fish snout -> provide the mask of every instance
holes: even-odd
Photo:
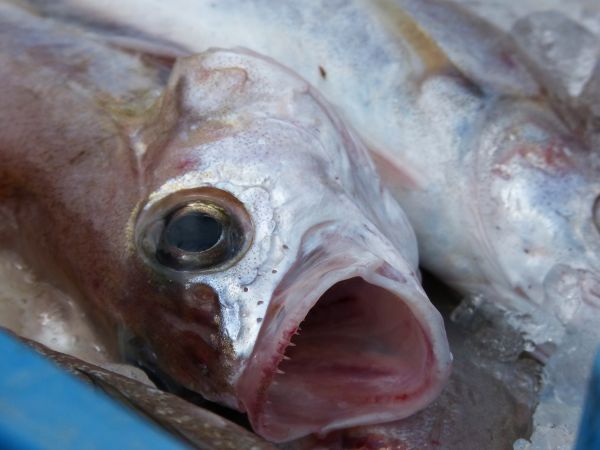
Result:
[[[427,405],[439,394],[449,374],[450,356],[442,319],[421,289],[414,271],[395,251],[378,251],[361,239],[344,239],[338,234],[320,232],[305,239],[294,262],[282,277],[273,294],[252,354],[238,384],[238,395],[256,432],[273,441],[286,441],[311,433],[399,419],[410,415]]]

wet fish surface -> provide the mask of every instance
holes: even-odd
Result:
[[[450,357],[443,322],[420,285],[415,236],[402,210],[380,183],[365,146],[309,83],[273,60],[246,50],[212,50],[173,61],[160,45],[140,46],[140,40],[109,43],[76,27],[3,3],[0,7],[0,202],[6,218],[1,233],[58,285],[85,298],[88,315],[108,334],[121,336],[117,343],[128,357],[169,381],[248,414],[254,430],[272,441],[285,441],[314,432],[398,419],[413,414],[436,398],[449,375]]]
[[[453,2],[401,0],[318,2],[299,5],[295,2],[218,2],[182,0],[166,5],[131,0],[117,8],[108,8],[107,3],[90,0],[74,4],[68,1],[54,8],[68,21],[86,17],[100,35],[108,24],[131,35],[148,36],[196,52],[211,47],[246,47],[270,56],[294,69],[324,93],[368,144],[384,179],[406,211],[417,233],[422,264],[465,295],[480,296],[535,319],[529,331],[534,342],[540,323],[557,329],[589,310],[596,311],[600,305],[600,158],[568,110],[552,76],[543,72],[544,62],[531,57],[522,38],[518,44],[510,35]],[[325,27],[322,17],[332,18]]]

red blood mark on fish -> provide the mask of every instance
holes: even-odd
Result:
[[[397,439],[393,438],[389,438],[379,434],[373,433],[369,433],[361,436],[344,436],[342,440],[342,445],[344,449],[363,450],[387,449],[402,450],[408,450],[409,447],[404,443]]]
[[[313,436],[306,448],[325,448],[333,450],[408,450],[410,447],[405,443],[395,438],[386,436],[375,432],[364,432],[360,429],[348,429],[350,430],[335,431],[322,435],[317,435]]]
[[[539,167],[540,159],[546,166],[566,168],[572,168],[573,164],[565,146],[558,143],[551,142],[547,145],[542,147],[537,146],[529,147],[521,147],[518,151],[519,155],[525,158],[530,162]]]
[[[491,171],[492,174],[506,180],[510,179],[512,176],[509,164],[525,162],[542,171],[548,172],[573,170],[575,166],[568,147],[562,142],[557,140],[544,143],[518,146],[511,150],[494,165]]]
[[[176,169],[178,173],[184,173],[189,171],[193,168],[196,163],[196,161],[191,159],[183,159],[177,164]]]

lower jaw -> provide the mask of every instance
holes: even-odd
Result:
[[[437,396],[448,374],[449,362],[439,361],[430,332],[403,298],[395,292],[367,281],[363,277],[354,276],[339,281],[321,295],[303,320],[292,321],[280,337],[274,353],[257,354],[257,359],[262,362],[261,374],[247,393],[245,405],[255,431],[270,440],[280,442],[297,438],[311,433],[328,431],[350,426],[378,423],[404,418],[424,407]],[[263,338],[277,340],[277,336],[263,336]],[[443,326],[440,322],[443,337]]]

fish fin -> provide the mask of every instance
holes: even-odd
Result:
[[[156,37],[130,26],[118,24],[92,10],[87,10],[85,4],[77,5],[65,0],[58,0],[51,2],[47,2],[36,0],[14,0],[22,8],[27,10],[31,13],[52,19],[78,28],[87,34],[111,46],[127,52],[139,54],[171,68],[178,57],[190,55],[192,52],[180,45],[165,39]]]
[[[427,73],[445,72],[453,68],[452,62],[450,61],[445,53],[430,35],[420,27],[418,23],[398,4],[396,0],[374,0],[372,4],[376,9],[382,24],[386,27],[387,31],[391,33],[400,41],[407,41],[416,52]]]
[[[536,11],[517,20],[511,28],[511,34],[518,45],[531,60],[534,71],[547,91],[555,109],[575,134],[584,135],[588,140],[589,147],[598,146],[598,136],[600,136],[600,111],[596,106],[600,101],[600,40],[594,33],[578,22],[556,11]]]
[[[554,94],[558,91],[560,95],[566,98],[582,96],[586,84],[593,77],[597,64],[597,55],[600,50],[600,41],[592,32],[574,20],[556,11],[537,11],[521,18],[515,22],[511,30],[511,34],[519,46],[530,58],[535,68],[546,79],[541,79],[547,86],[548,91]]]
[[[488,89],[508,95],[538,96],[541,92],[541,87],[530,70],[530,63],[509,35],[468,11],[465,7],[448,0],[396,0],[405,13],[411,16],[421,30],[427,34],[445,54],[460,72],[484,89]]]

